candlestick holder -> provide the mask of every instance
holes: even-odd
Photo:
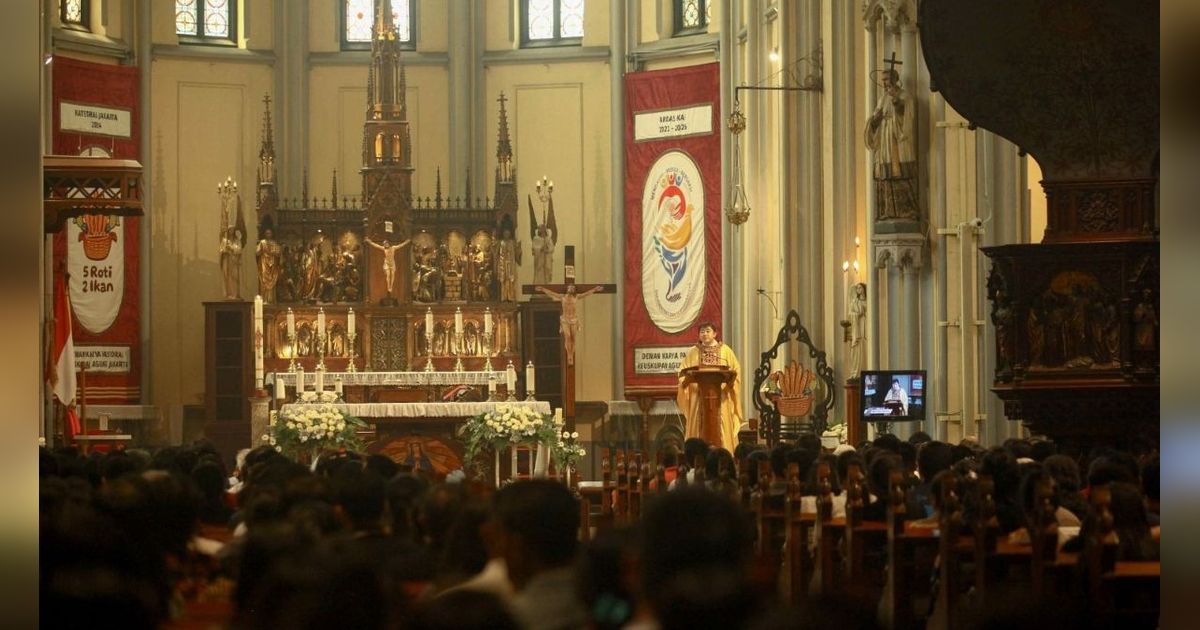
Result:
[[[454,368],[456,372],[461,372],[465,369],[462,361],[463,345],[463,341],[464,333],[456,331],[455,334],[455,352],[456,360]]]
[[[433,331],[427,328],[424,335],[425,336],[426,348],[427,362],[424,369],[425,372],[434,372],[434,365],[432,360],[433,352],[432,339],[433,341]]]
[[[494,370],[492,362],[492,340],[494,333],[490,332],[485,332],[483,336],[484,353],[486,358],[484,369],[489,372]]]
[[[315,369],[324,371],[326,368],[324,362],[326,348],[327,334],[319,331],[315,335],[315,340],[317,348],[318,357],[318,361]]]
[[[490,402],[496,402],[496,378],[494,373],[488,373],[488,396],[487,400]]]
[[[348,332],[349,352],[349,359],[347,369],[347,373],[357,373],[356,362],[357,354],[355,344],[357,334],[353,330]]]
[[[289,372],[297,372],[297,367],[296,356],[297,354],[296,337],[294,333],[289,333],[288,338],[290,349],[290,357],[288,369]]]

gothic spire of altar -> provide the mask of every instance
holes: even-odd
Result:
[[[273,139],[273,130],[271,114],[271,107],[272,101],[269,94],[265,94],[263,100],[264,105],[263,128],[259,156],[259,166],[256,177],[258,201],[257,206],[259,213],[272,211],[278,204],[278,194],[276,186],[275,150]]]

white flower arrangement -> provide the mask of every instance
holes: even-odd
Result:
[[[500,405],[495,410],[478,415],[468,420],[459,430],[466,446],[465,461],[472,462],[479,453],[489,450],[498,452],[511,446],[521,444],[533,445],[544,444],[551,448],[557,458],[557,449],[555,445],[562,439],[558,436],[562,430],[562,421],[549,414],[542,414],[527,406],[507,405]]]
[[[586,455],[586,450],[578,444],[579,432],[571,432],[563,431],[560,435],[555,446],[551,450],[551,454],[559,471],[564,471],[575,466],[580,459]]]
[[[263,442],[272,446],[278,451],[290,455],[294,455],[305,452],[314,453],[324,449],[340,449],[359,450],[363,446],[356,430],[365,426],[361,420],[342,411],[330,403],[287,406],[278,415],[262,438]],[[317,392],[306,392],[315,396]]]

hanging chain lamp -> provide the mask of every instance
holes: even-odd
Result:
[[[741,174],[740,134],[746,129],[746,117],[741,110],[740,101],[735,100],[733,111],[728,118],[727,125],[732,136],[733,148],[733,189],[729,205],[725,209],[725,213],[729,222],[735,226],[739,226],[745,223],[749,218],[751,209],[750,204],[744,190]]]

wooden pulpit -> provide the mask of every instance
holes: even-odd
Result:
[[[724,445],[722,438],[720,410],[722,389],[723,385],[734,382],[737,374],[727,366],[711,365],[699,365],[683,369],[680,373],[684,380],[683,385],[697,384],[702,401],[701,410],[700,437],[713,447],[730,448],[737,445]]]

